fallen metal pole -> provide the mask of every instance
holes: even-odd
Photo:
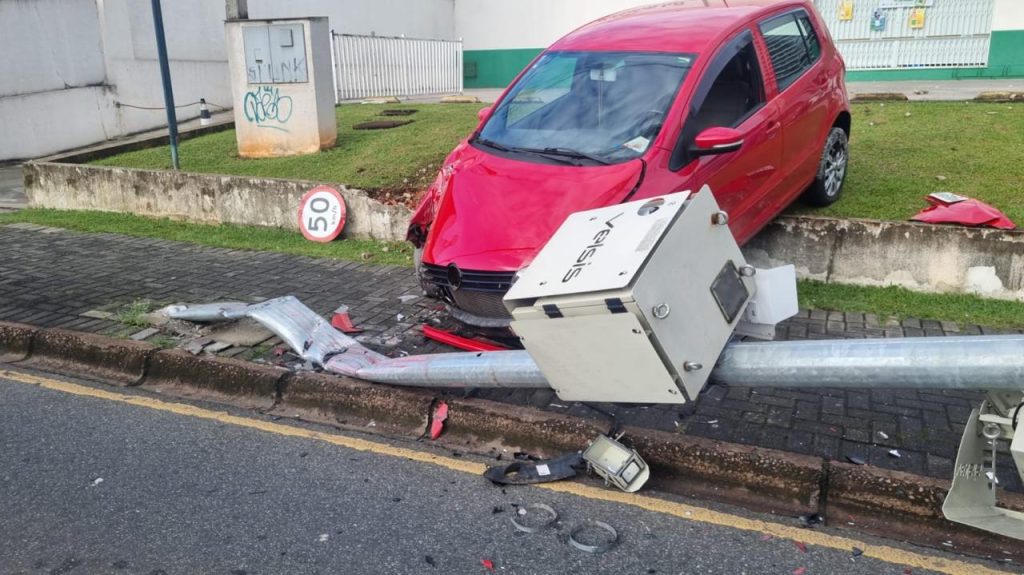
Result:
[[[439,387],[534,388],[551,388],[533,360],[525,350],[505,351],[449,353],[406,357],[386,360],[378,364],[357,369],[347,375],[374,382],[410,386]],[[328,361],[325,370],[338,372],[337,362]],[[342,355],[334,358],[344,359]]]
[[[1020,391],[1024,384],[1024,335],[957,337],[728,343],[711,375],[710,382],[742,387],[887,389],[906,388],[920,389],[1001,390]],[[253,317],[283,339],[297,354],[333,373],[386,384],[442,388],[546,388],[550,386],[536,363],[525,350],[451,353],[391,358],[370,350],[336,329],[292,296],[251,305],[234,302],[193,306],[171,306],[165,310],[169,317],[205,321]]]
[[[1024,335],[846,340],[826,340],[735,343],[725,348],[711,376],[711,382],[743,387],[838,388],[1001,390],[1020,391],[1024,385]]]

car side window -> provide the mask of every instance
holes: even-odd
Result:
[[[761,23],[760,28],[765,40],[776,78],[777,85],[780,92],[788,87],[816,61],[820,54],[820,43],[805,12],[797,11]]]
[[[693,97],[691,109],[672,154],[669,165],[670,170],[678,170],[695,159],[689,150],[697,135],[709,127],[737,127],[766,104],[766,97],[763,78],[752,33],[748,30],[743,32],[726,44],[713,58]]]
[[[712,82],[706,97],[692,118],[694,136],[705,129],[712,127],[736,127],[746,119],[755,110],[765,103],[763,83],[753,42],[751,41],[741,48],[726,64]]]
[[[821,53],[821,48],[820,41],[807,13],[801,11],[797,13],[796,18],[799,26],[803,35],[810,59],[812,63],[817,60]]]

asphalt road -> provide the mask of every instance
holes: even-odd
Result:
[[[440,465],[379,452],[372,446],[361,451],[319,439],[281,434],[293,422],[279,421],[261,430],[237,421],[268,422],[269,418],[243,411],[226,409],[246,420],[227,421],[160,407],[180,401],[147,393],[72,382],[74,390],[29,384],[29,379],[0,371],[0,573],[103,574],[157,574],[197,573],[476,574],[489,573],[485,560],[500,574],[612,573],[617,574],[919,574],[933,571],[856,555],[849,549],[797,545],[793,539],[646,510],[627,504],[534,487],[501,489],[477,475],[451,468],[470,457],[441,453]],[[610,551],[593,556],[566,544],[567,531],[584,520],[603,520],[616,528],[621,538]],[[518,533],[510,521],[517,505],[546,502],[561,514],[555,527],[535,534]],[[128,403],[110,393],[157,400],[145,406]],[[349,441],[353,433],[304,425]],[[928,561],[941,556],[936,552],[910,548]],[[401,448],[432,449],[420,443],[390,443]],[[893,543],[864,539],[860,547]],[[381,437],[364,436],[380,445]]]

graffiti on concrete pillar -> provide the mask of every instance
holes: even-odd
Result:
[[[261,128],[269,128],[288,131],[285,126],[291,118],[293,111],[293,102],[290,96],[280,94],[279,88],[272,86],[260,86],[246,92],[243,101],[243,109],[246,120]]]

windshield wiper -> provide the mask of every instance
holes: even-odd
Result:
[[[567,148],[557,147],[547,147],[542,149],[522,147],[509,147],[485,138],[477,137],[474,141],[479,144],[503,152],[516,152],[540,155],[553,160],[565,163],[572,163],[564,158],[569,158],[586,159],[599,164],[606,165],[611,165],[608,161],[596,156],[583,152]]]
[[[598,156],[577,150],[563,147],[547,147],[540,151],[550,154],[586,159],[603,165],[610,165],[610,162]]]
[[[491,140],[480,137],[475,138],[475,142],[499,151],[508,152],[512,151],[507,147]]]
[[[530,153],[542,156],[554,160],[579,166],[567,158],[586,159],[604,165],[608,165],[611,163],[597,156],[566,148],[548,147],[543,149],[519,147],[515,147],[510,150],[516,152]]]

